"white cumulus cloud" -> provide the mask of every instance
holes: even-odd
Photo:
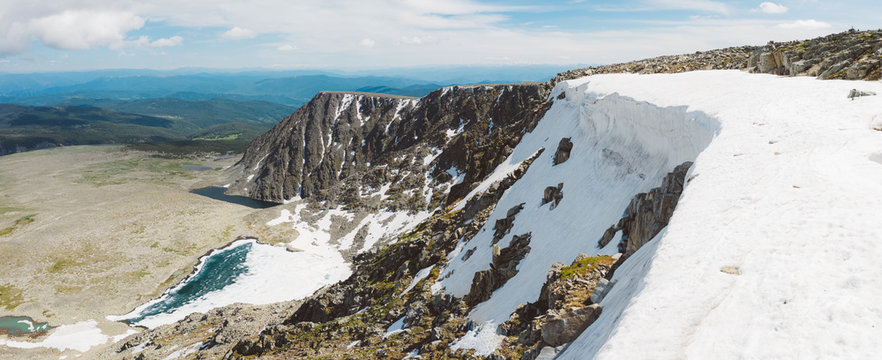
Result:
[[[359,44],[364,47],[369,48],[373,48],[376,44],[376,43],[373,39],[367,38],[363,39],[362,39]]]
[[[171,47],[181,45],[184,39],[180,36],[173,36],[169,38],[161,38],[151,42],[149,46],[156,47]]]
[[[294,46],[289,44],[283,44],[285,45],[278,46],[276,49],[279,51],[292,51],[297,50],[297,47]]]
[[[144,19],[131,13],[125,12],[95,11],[65,11],[60,13],[30,20],[27,25],[27,30],[24,39],[33,38],[50,47],[66,50],[83,50],[99,46],[106,46],[122,42],[127,32],[141,28],[146,23]]]
[[[654,8],[666,9],[689,10],[695,10],[727,14],[731,11],[729,6],[725,2],[706,0],[646,0],[645,3]]]
[[[753,10],[756,11],[768,14],[782,14],[788,12],[788,8],[783,5],[770,2],[764,2],[759,5],[758,9]]]
[[[223,37],[236,40],[256,38],[257,34],[255,31],[248,29],[236,26],[222,34]]]
[[[793,22],[778,24],[777,27],[785,29],[823,29],[832,27],[832,25],[828,23],[811,19],[806,20],[798,20]]]

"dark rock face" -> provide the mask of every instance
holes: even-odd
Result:
[[[522,203],[516,206],[515,206],[508,210],[506,217],[501,219],[497,220],[494,226],[494,235],[493,239],[492,244],[496,244],[500,240],[506,235],[508,234],[513,225],[516,216],[524,207],[525,203]]]
[[[571,151],[573,147],[573,143],[571,142],[571,138],[562,138],[559,143],[553,162],[553,165],[557,165],[562,163],[568,160],[570,156]]]
[[[621,252],[628,256],[632,254],[661,231],[668,223],[672,215],[682,193],[686,174],[692,165],[691,161],[678,166],[664,178],[661,187],[652,189],[649,193],[639,194],[632,200],[628,207],[629,218],[623,226],[623,241],[620,245]]]
[[[278,202],[298,196],[342,203],[356,203],[363,200],[355,189],[362,185],[377,188],[395,181],[401,191],[423,187],[424,173],[430,172],[433,179],[444,181],[451,179],[447,170],[456,168],[465,178],[450,189],[448,199],[453,200],[462,197],[509,155],[524,134],[532,129],[550,105],[546,98],[550,88],[547,83],[525,83],[516,85],[462,86],[440,89],[420,99],[373,94],[322,92],[268,132],[254,140],[239,163],[240,176],[229,187],[228,194],[248,196],[260,200]],[[429,164],[423,163],[434,147],[442,152]]]
[[[599,317],[602,311],[601,307],[597,304],[593,304],[588,306],[580,308],[570,309],[549,318],[541,330],[542,340],[552,346],[559,346],[570,342],[574,340],[589,326]]]
[[[677,166],[676,168],[665,176],[660,187],[654,188],[647,193],[637,194],[631,201],[626,210],[624,215],[617,224],[607,229],[599,242],[598,247],[605,247],[619,230],[623,231],[622,240],[619,245],[619,249],[626,257],[632,254],[661,231],[668,223],[678,202],[683,190],[686,174],[692,165],[691,160]]]
[[[514,235],[508,247],[501,249],[494,243],[493,259],[490,265],[490,269],[481,271],[475,273],[470,291],[465,297],[464,300],[469,306],[473,306],[490,298],[493,292],[503,286],[508,280],[516,275],[518,271],[517,266],[530,250],[529,243],[531,239],[531,233],[519,235]]]
[[[545,189],[543,194],[542,205],[553,202],[552,208],[556,207],[563,198],[562,187],[563,189],[563,183],[560,183],[556,186],[550,186]]]

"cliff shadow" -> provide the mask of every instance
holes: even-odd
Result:
[[[272,207],[278,205],[277,203],[267,202],[253,199],[241,196],[233,196],[225,194],[226,188],[217,186],[210,186],[191,190],[190,191],[191,193],[207,197],[212,199],[226,202],[249,207],[253,209],[262,209]]]

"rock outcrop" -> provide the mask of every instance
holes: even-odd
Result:
[[[513,226],[516,215],[524,208],[525,202],[513,207],[508,210],[505,218],[498,219],[494,225],[494,235],[493,239],[492,244],[497,244],[502,238],[508,234]]]
[[[541,205],[544,205],[548,203],[552,203],[552,209],[559,204],[563,197],[562,188],[563,190],[563,183],[560,183],[556,186],[549,186],[544,190]]]
[[[685,162],[666,175],[660,187],[654,188],[647,193],[637,194],[631,201],[618,223],[606,230],[598,244],[601,248],[605,247],[618,231],[623,231],[622,239],[619,245],[619,249],[626,257],[632,254],[661,231],[668,223],[678,202],[683,190],[686,175],[693,162]]]
[[[554,264],[547,275],[547,279],[540,292],[539,298],[535,302],[522,305],[512,314],[509,320],[500,326],[502,332],[506,335],[516,337],[517,341],[506,346],[511,352],[522,352],[526,355],[521,359],[532,359],[546,346],[557,347],[573,340],[595,321],[602,311],[601,307],[591,299],[599,286],[609,288],[609,284],[605,277],[620,256],[601,256],[591,257],[580,253],[570,266],[559,263]]]
[[[598,304],[593,304],[585,307],[568,309],[560,313],[556,313],[549,318],[541,330],[542,340],[549,345],[554,347],[566,344],[574,340],[589,326],[600,316],[602,309]]]
[[[278,124],[270,131],[254,140],[237,166],[236,178],[226,193],[233,195],[242,195],[265,201],[280,202],[296,197],[358,205],[370,204],[373,191],[391,183],[396,184],[385,195],[423,189],[427,173],[431,176],[433,186],[450,181],[453,173],[463,174],[462,180],[450,186],[447,198],[451,201],[462,197],[508,156],[523,134],[531,130],[550,105],[546,99],[551,87],[546,83],[523,83],[508,85],[458,86],[440,89],[420,99],[375,94],[323,92]]]
[[[813,76],[821,79],[882,80],[882,30],[859,31],[851,30],[845,32],[803,41],[771,42],[763,46],[745,46],[698,52],[691,54],[658,57],[619,64],[615,64],[571,70],[560,74],[552,79],[552,83],[595,74],[614,73],[675,73],[698,70],[745,70],[754,72],[793,76]]]
[[[570,156],[571,151],[573,147],[573,143],[571,142],[571,138],[562,138],[559,143],[558,147],[555,153],[555,156],[553,161],[553,165],[557,165],[562,163],[568,160]]]
[[[492,262],[490,265],[490,269],[476,272],[474,276],[469,294],[466,295],[464,299],[467,305],[473,306],[490,298],[493,292],[503,286],[506,282],[517,274],[517,266],[531,249],[529,245],[531,238],[531,233],[519,235],[514,235],[508,247],[502,248],[495,244],[493,245]]]

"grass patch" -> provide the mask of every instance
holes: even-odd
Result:
[[[16,220],[12,226],[4,228],[5,229],[0,229],[0,236],[4,236],[10,234],[19,228],[31,223],[35,221],[34,216],[35,218],[36,214],[32,214],[20,218]]]
[[[200,154],[212,153],[223,154],[230,154],[243,153],[250,143],[250,140],[217,138],[213,140],[186,140],[146,143],[127,145],[127,149],[157,153],[166,158],[180,158]]]
[[[609,256],[603,256],[591,257],[583,256],[585,257],[580,257],[575,260],[572,265],[562,268],[560,278],[563,279],[577,276],[582,277],[594,271],[601,265],[612,266],[616,260]]]
[[[62,258],[57,260],[46,270],[50,273],[59,273],[63,272],[72,267],[82,266],[86,263],[75,261],[71,259],[66,258]]]
[[[3,285],[0,285],[0,307],[4,308],[7,310],[12,310],[20,305],[25,302],[24,300],[23,291],[17,288],[14,285],[7,284]]]
[[[56,295],[73,294],[82,291],[82,287],[80,286],[64,285],[56,285],[55,284],[54,289]]]
[[[151,274],[147,267],[145,267],[135,272],[130,273],[131,277],[137,280],[139,280]]]
[[[79,171],[80,178],[74,181],[81,183],[88,183],[99,187],[103,186],[123,184],[133,181],[146,182],[162,182],[171,178],[185,178],[190,179],[195,177],[194,172],[181,167],[182,161],[150,157],[136,157],[125,159],[90,165]]]

